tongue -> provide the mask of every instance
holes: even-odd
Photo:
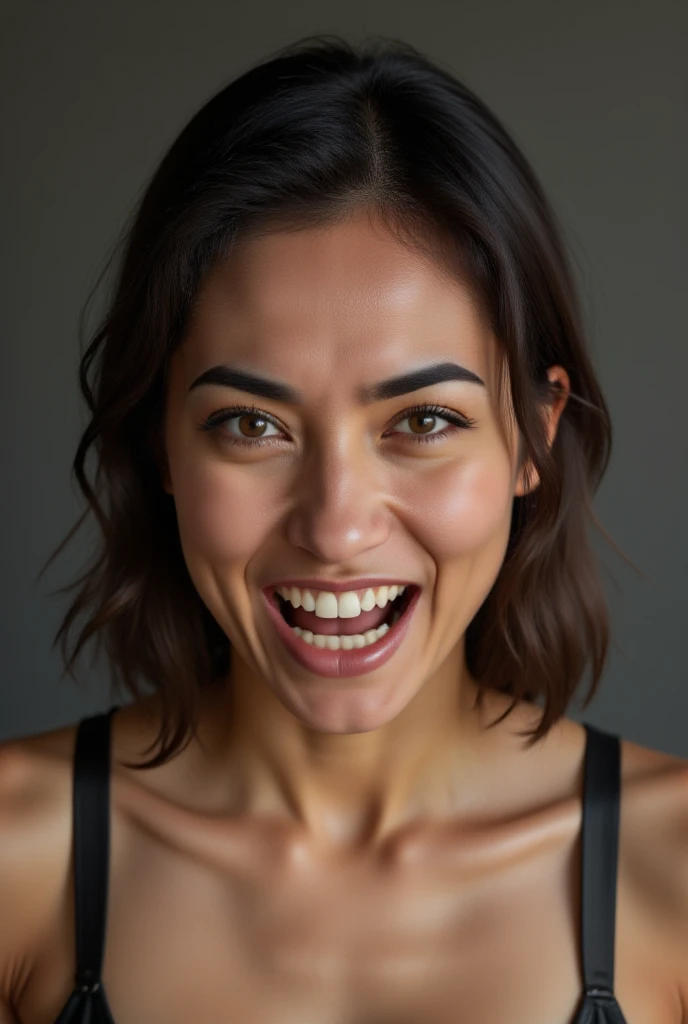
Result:
[[[363,611],[355,618],[331,618],[323,619],[301,608],[296,609],[289,607],[287,613],[289,623],[294,626],[298,626],[315,634],[330,635],[352,635],[362,633],[380,626],[390,613],[391,603],[387,603],[383,608],[374,607],[371,611]]]

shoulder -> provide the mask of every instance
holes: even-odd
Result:
[[[2,1009],[17,1004],[47,936],[54,934],[69,903],[72,890],[73,762],[78,726],[78,722],[59,728],[0,742],[0,1020],[4,1020]],[[118,752],[125,756],[136,753],[130,727],[138,712],[130,706],[118,729]]]
[[[670,974],[676,981],[684,1011],[688,1013],[688,760],[651,749],[627,740],[622,740],[619,872],[626,881],[640,914],[654,926],[653,934],[663,948],[663,958]]]
[[[74,741],[74,726],[37,736],[0,742],[0,1005],[10,1004],[25,983],[30,972],[34,951],[49,925],[51,910],[67,880],[71,843],[71,749]]]

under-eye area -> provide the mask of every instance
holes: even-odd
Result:
[[[276,587],[271,596],[285,621],[304,642],[323,648],[348,650],[369,646],[384,636],[404,615],[419,586],[402,585],[384,586],[339,594],[292,587]]]

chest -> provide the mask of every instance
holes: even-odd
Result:
[[[248,863],[239,873],[219,870],[214,860],[145,840],[119,848],[115,840],[110,878],[103,983],[115,1024],[230,1024],[454,1024],[458,1021],[509,1024],[574,1024],[582,993],[579,926],[580,860],[574,833],[497,858],[499,862],[443,860],[395,870],[352,868],[321,872],[268,870]],[[626,1009],[628,1024],[669,1024],[671,1016],[660,1016],[661,993],[647,973],[632,926],[624,936],[625,903],[620,901],[616,992],[639,1009],[634,1018]],[[70,988],[73,972],[74,922],[67,915],[41,966],[42,996],[20,1018],[28,1024],[52,1024]]]
[[[438,884],[415,893],[355,894],[333,881],[331,889],[308,898],[298,892],[242,894],[196,889],[196,899],[180,915],[173,888],[168,889],[168,905],[147,921],[142,911],[113,920],[104,977],[117,1024],[160,1021],[186,1023],[190,1020],[223,1021],[232,1007],[231,1019],[262,1024],[417,1024],[472,1021],[570,1022],[580,997],[576,936],[565,911],[565,886],[548,901],[537,897],[534,884],[495,894],[456,893]]]

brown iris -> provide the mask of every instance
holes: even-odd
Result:
[[[265,417],[255,414],[245,414],[238,418],[240,425],[242,421],[248,421],[251,425],[260,424],[263,430],[267,424]],[[260,437],[261,433],[247,433],[246,436],[253,437]],[[251,428],[253,431],[253,426]]]
[[[433,428],[436,415],[429,413],[415,413],[407,417],[411,425],[413,420],[423,421],[428,425],[420,432],[427,432]]]

